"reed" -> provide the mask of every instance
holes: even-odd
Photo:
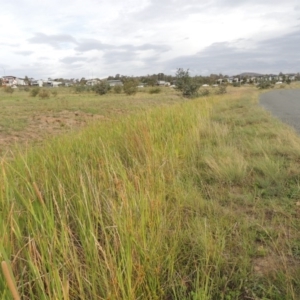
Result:
[[[298,299],[300,295],[299,264],[300,251],[299,234],[300,225],[298,203],[300,195],[300,140],[294,132],[257,106],[258,91],[242,88],[229,90],[226,95],[214,95],[124,116],[120,118],[91,124],[85,129],[47,140],[40,145],[14,152],[9,159],[2,158],[2,172],[0,176],[0,234],[2,241],[0,248],[0,260],[10,262],[21,299],[251,299]],[[10,292],[7,279],[0,279],[1,299],[8,299]]]

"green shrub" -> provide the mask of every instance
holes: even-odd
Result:
[[[113,89],[116,94],[120,94],[121,93],[123,89],[121,85],[115,85]]]
[[[93,87],[93,91],[100,95],[103,95],[109,92],[111,88],[109,84],[105,81],[101,81],[100,83],[94,86]]]
[[[27,92],[31,89],[27,86],[23,86],[25,87],[19,87],[19,91],[23,91]]]
[[[51,97],[50,96],[50,92],[47,90],[43,89],[41,90],[40,90],[39,94],[39,98],[44,99]]]
[[[194,97],[198,95],[198,91],[200,86],[199,82],[197,82],[195,78],[190,77],[188,68],[185,72],[185,70],[181,68],[179,68],[176,73],[176,88],[182,92],[183,96],[188,97]]]
[[[124,83],[124,87],[123,87],[125,94],[129,95],[133,95],[137,93],[138,89],[137,85],[139,84],[135,81],[137,80],[129,80]]]
[[[210,92],[208,89],[200,89],[199,96],[205,97],[203,96],[209,96]]]
[[[31,89],[30,94],[31,97],[35,97],[39,94],[40,88],[39,87],[35,87]]]
[[[8,86],[4,88],[4,92],[11,94],[15,91],[14,90],[12,87]]]
[[[56,97],[58,93],[57,90],[52,90],[51,92],[54,97]]]
[[[219,95],[227,93],[227,86],[225,85],[220,85],[216,91],[214,92]]]
[[[78,85],[74,87],[75,93],[81,93],[86,91],[86,87],[83,85]]]
[[[257,86],[257,88],[262,89],[267,89],[272,88],[275,86],[269,81],[264,81],[260,82]]]
[[[149,94],[157,94],[161,92],[161,89],[158,87],[153,87],[155,88],[151,88],[149,91]]]

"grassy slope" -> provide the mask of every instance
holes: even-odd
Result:
[[[0,250],[0,259],[9,261],[22,299],[300,299],[300,289],[299,186],[300,140],[294,133],[257,106],[257,92],[241,88],[228,95],[203,98],[163,109],[158,109],[91,127],[78,134],[50,141],[43,146],[16,156],[13,161],[2,161],[2,171],[0,177],[0,234],[3,238]],[[0,278],[0,290],[4,291],[1,299],[9,299],[9,291],[4,280]]]
[[[28,142],[38,142],[51,135],[75,130],[89,123],[102,119],[110,119],[134,112],[141,111],[157,106],[162,106],[182,102],[183,100],[179,93],[173,89],[160,87],[160,94],[149,94],[149,88],[140,89],[136,95],[130,96],[124,94],[116,94],[112,92],[103,96],[98,95],[93,92],[76,93],[74,88],[48,88],[42,89],[50,92],[50,98],[42,99],[38,96],[32,98],[30,88],[27,92],[21,88],[16,90],[11,94],[6,93],[4,88],[0,88],[0,155],[5,154],[7,150],[11,149],[13,144],[25,144]]]

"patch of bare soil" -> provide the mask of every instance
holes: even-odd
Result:
[[[60,112],[49,112],[45,114],[34,115],[29,117],[28,124],[23,130],[19,131],[4,132],[0,132],[0,151],[4,152],[9,149],[12,145],[16,144],[20,144],[34,142],[39,142],[48,137],[52,135],[56,135],[81,128],[92,122],[98,121],[105,118],[105,117],[101,115],[97,115],[86,113],[79,111],[74,112],[65,110]]]
[[[252,262],[253,268],[256,275],[261,276],[267,276],[272,274],[276,274],[280,270],[284,272],[288,270],[292,271],[293,267],[297,265],[297,263],[292,257],[284,256],[279,256],[274,253],[270,253],[265,256],[261,257],[256,257]]]

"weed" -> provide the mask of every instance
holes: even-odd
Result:
[[[31,97],[35,97],[39,94],[40,90],[40,88],[39,87],[35,87],[30,90],[30,95]]]
[[[210,90],[208,89],[200,89],[199,94],[199,96],[205,97],[210,95]]]
[[[58,94],[57,90],[52,90],[51,93],[55,98]]]
[[[116,94],[120,94],[122,92],[123,88],[121,85],[115,85],[113,89]]]
[[[10,94],[12,94],[14,91],[15,90],[11,87],[10,86],[6,86],[4,89],[4,92]]]
[[[152,87],[154,88],[150,88],[148,92],[150,93],[148,94],[157,94],[161,92],[161,89],[158,87]]]
[[[214,92],[218,95],[221,95],[227,93],[227,86],[225,85],[219,85],[216,91]]]
[[[108,93],[109,92],[111,88],[109,84],[105,81],[101,81],[100,83],[94,86],[93,87],[93,91],[98,94],[100,95],[104,95]]]
[[[238,89],[228,88],[228,94],[184,101],[171,102],[176,95],[167,89],[158,95],[145,93],[138,97],[110,94],[100,98],[95,95],[72,95],[68,108],[74,115],[93,108],[93,113],[106,111],[110,118],[91,123],[84,129],[47,140],[37,146],[12,151],[12,158],[1,158],[0,173],[0,233],[1,239],[0,254],[1,262],[12,258],[11,265],[16,284],[13,288],[25,299],[171,299],[300,299],[299,242],[300,221],[297,197],[292,200],[290,195],[299,192],[300,138],[257,106],[258,89],[242,87]],[[28,97],[25,108],[39,106],[39,112],[55,110],[55,117],[66,110],[58,98],[43,102]],[[21,105],[13,96],[3,100],[3,107],[9,108],[6,101],[14,105],[13,112]],[[9,298],[10,292],[5,280],[0,280],[3,299]],[[151,102],[165,105],[142,111],[142,105]],[[114,117],[120,106],[132,114]],[[68,91],[61,90],[60,94],[69,99]]]
[[[134,80],[128,80],[124,82],[124,84],[123,89],[126,95],[133,95],[137,93],[138,89],[138,83]]]
[[[48,90],[43,89],[39,91],[39,95],[38,93],[40,99],[46,99],[50,97],[50,93],[49,90]]]

